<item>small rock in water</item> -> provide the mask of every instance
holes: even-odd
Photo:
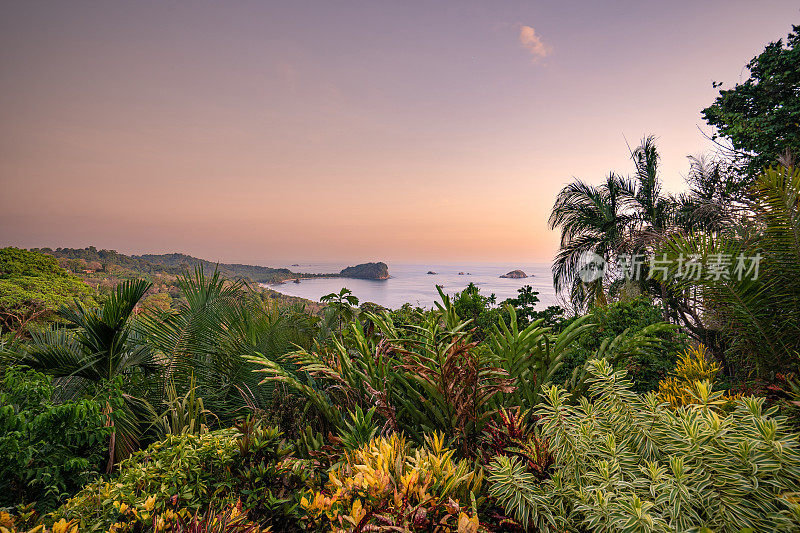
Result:
[[[509,272],[505,275],[501,275],[500,278],[504,278],[519,279],[526,278],[528,277],[525,273],[524,271],[518,269]]]

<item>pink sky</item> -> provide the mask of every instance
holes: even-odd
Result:
[[[686,156],[705,150],[700,110],[713,101],[712,79],[731,85],[746,76],[744,65],[770,41],[783,37],[800,18],[797,1],[767,2],[362,2],[3,2],[0,18],[0,245],[98,247],[132,253],[180,251],[214,260],[274,264],[307,260],[386,261],[551,261],[558,237],[545,224],[556,193],[573,175],[597,183],[610,170],[630,172],[625,138],[632,144],[650,132],[658,137],[667,189],[678,192],[687,169]]]

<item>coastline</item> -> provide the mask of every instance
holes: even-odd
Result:
[[[289,282],[294,282],[297,280],[330,279],[356,279],[370,281],[383,281],[392,278],[390,276],[371,278],[362,278],[350,276],[344,276],[340,274],[319,274],[315,275],[304,275],[287,278],[283,278],[279,280],[270,282],[260,282],[262,283],[272,285],[280,285]]]
[[[303,272],[285,279],[280,283],[271,283],[264,286],[281,293],[315,301],[325,294],[336,293],[343,288],[348,288],[361,302],[373,302],[389,309],[398,309],[405,303],[426,308],[432,307],[439,298],[436,286],[442,286],[445,293],[451,295],[461,291],[470,283],[475,284],[486,297],[495,294],[499,302],[517,296],[520,288],[529,284],[539,295],[541,308],[558,304],[550,276],[550,263],[511,264],[505,263],[398,263],[390,265],[391,275],[387,280],[348,278],[341,276],[308,276]],[[340,267],[340,263],[321,263],[304,264],[302,268],[312,272],[329,272]],[[499,277],[517,267],[524,271],[528,277],[515,279]],[[471,275],[457,275],[461,272],[469,271]],[[299,278],[301,283],[287,283]],[[427,275],[428,271],[435,271],[437,275]]]

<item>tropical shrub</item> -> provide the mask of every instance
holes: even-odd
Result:
[[[268,533],[269,528],[262,529],[258,524],[251,521],[239,503],[220,510],[209,509],[204,513],[191,513],[185,509],[169,510],[153,513],[149,520],[142,520],[139,512],[123,503],[116,506],[120,514],[120,521],[114,523],[107,529],[109,533],[135,532],[172,533]],[[0,511],[0,533],[79,533],[79,521],[74,519],[69,521],[63,518],[53,523],[49,530],[44,523],[29,528],[24,526],[25,520]]]
[[[94,401],[85,399],[57,404],[53,402],[53,387],[51,378],[38,372],[11,366],[5,368],[0,383],[0,507],[13,506],[24,503],[35,502],[35,508],[40,512],[50,511],[59,505],[63,499],[76,492],[97,473],[103,463],[108,435],[100,405]]]
[[[76,520],[82,531],[103,531],[115,524],[121,530],[150,524],[159,513],[175,512],[183,519],[236,505],[248,513],[249,518],[264,525],[273,525],[283,531],[289,530],[298,521],[296,493],[305,483],[306,474],[302,463],[291,458],[291,447],[282,441],[280,432],[273,428],[264,428],[249,419],[236,428],[215,431],[201,435],[187,433],[171,435],[123,461],[116,477],[108,481],[99,479],[88,485],[53,514],[54,519]]]
[[[491,411],[490,399],[508,388],[507,373],[497,367],[490,351],[472,341],[468,325],[453,314],[446,320],[446,311],[426,314],[423,324],[395,327],[388,315],[363,312],[374,326],[373,334],[368,334],[360,321],[352,321],[345,337],[332,339],[330,346],[317,352],[299,351],[292,354],[284,361],[277,361],[263,355],[250,358],[267,377],[262,383],[283,382],[308,400],[332,428],[343,429],[346,422],[346,413],[360,407],[376,407],[386,429],[403,432],[421,445],[427,432],[440,431],[464,450],[478,437]]]
[[[768,401],[771,400],[775,402],[787,416],[795,428],[800,428],[800,379],[797,372],[776,373],[776,382],[768,387],[769,392]]]
[[[566,390],[556,386],[547,390],[547,403],[536,413],[542,416],[542,435],[548,439],[555,461],[552,477],[541,482],[515,457],[498,456],[490,465],[490,493],[522,524],[530,529],[660,531],[703,529],[733,531],[749,528],[758,531],[797,530],[800,526],[800,509],[795,492],[800,484],[800,452],[797,434],[788,433],[785,417],[777,415],[777,409],[764,410],[763,398],[740,398],[729,416],[721,418],[709,403],[666,410],[653,392],[642,396],[633,393],[625,372],[616,370],[605,360],[590,361],[590,394],[595,400],[582,399],[579,405],[568,405]]]
[[[479,492],[482,479],[480,471],[474,471],[471,464],[465,460],[457,461],[453,458],[454,450],[445,447],[441,436],[434,434],[427,439],[425,447],[413,450],[402,436],[394,434],[389,437],[379,437],[347,455],[344,462],[329,475],[329,480],[324,489],[301,499],[301,506],[306,510],[309,526],[333,532],[378,530],[382,529],[390,531],[442,531],[477,532],[479,524],[474,494]]]
[[[156,513],[148,523],[136,522],[134,531],[144,531],[156,533],[257,533],[268,532],[269,528],[262,529],[257,523],[251,521],[240,503],[221,510],[208,509],[207,512],[191,514],[184,509],[176,511],[169,509],[161,513]],[[131,525],[119,521],[110,527],[109,532],[114,533],[131,530]]]
[[[355,411],[350,413],[350,420],[345,421],[343,428],[339,430],[338,437],[342,444],[345,450],[352,451],[361,447],[371,441],[375,436],[378,431],[377,424],[375,420],[376,407],[371,408],[365,412],[360,407],[356,407]]]
[[[572,376],[576,368],[583,369],[587,361],[595,357],[603,342],[620,336],[639,332],[649,327],[664,324],[662,310],[643,297],[631,300],[614,302],[607,305],[594,307],[585,320],[597,325],[580,336],[574,348],[565,355],[562,366],[553,374],[553,383],[563,383]],[[635,392],[645,392],[656,389],[660,380],[666,377],[675,365],[676,357],[685,344],[674,328],[665,327],[654,333],[661,341],[656,345],[649,347],[643,344],[615,359],[614,364],[627,370],[633,379]]]
[[[687,349],[680,357],[673,374],[663,380],[659,384],[657,397],[659,401],[668,403],[670,407],[676,409],[681,407],[695,404],[702,399],[697,395],[704,393],[714,381],[720,369],[719,365],[708,359],[705,347],[702,343],[699,347]],[[715,400],[717,406],[721,408],[732,405],[737,397],[719,392],[719,398]]]
[[[26,526],[27,519],[13,515],[5,511],[0,511],[0,533],[78,533],[78,527],[76,523],[71,521],[61,520],[55,523],[49,529],[42,524],[30,527]]]
[[[220,511],[210,509],[202,514],[197,513],[187,519],[184,512],[173,513],[169,511],[155,517],[153,521],[153,533],[267,533],[271,528],[262,528],[256,523],[249,520],[247,513],[241,510],[241,505],[237,504]]]
[[[496,398],[495,408],[499,409],[506,405],[518,406],[528,409],[535,407],[541,400],[541,395],[544,386],[556,379],[564,360],[570,357],[578,346],[576,342],[580,335],[591,330],[594,326],[585,318],[577,318],[556,335],[550,327],[544,326],[544,319],[539,319],[523,328],[519,327],[515,308],[508,306],[506,310],[511,318],[509,327],[500,319],[486,342],[496,360],[496,364],[508,374],[512,387],[502,396]]]
[[[543,387],[552,382],[564,358],[578,347],[577,338],[592,331],[595,326],[586,318],[575,319],[557,335],[540,319],[523,329],[519,328],[515,308],[508,306],[505,310],[510,318],[510,327],[501,318],[485,343],[473,341],[469,321],[461,320],[447,296],[443,294],[439,310],[426,314],[421,325],[395,326],[388,314],[363,313],[374,327],[372,335],[367,333],[361,322],[353,321],[344,337],[332,339],[330,346],[317,352],[297,351],[282,361],[259,355],[250,358],[267,377],[262,383],[282,382],[307,399],[332,427],[340,429],[345,425],[347,411],[375,407],[385,429],[402,432],[418,444],[422,444],[427,433],[439,431],[464,455],[475,455],[478,441],[486,425],[497,410],[505,405],[517,405],[529,410],[540,402]],[[659,322],[636,331],[626,330],[616,337],[603,339],[596,353],[616,361],[663,350],[671,326]],[[582,366],[574,368],[569,380],[578,397],[584,387],[585,370]]]
[[[555,459],[550,451],[548,439],[542,436],[540,431],[536,424],[540,418],[534,415],[529,415],[530,411],[517,407],[512,409],[500,408],[498,420],[490,423],[485,431],[482,446],[484,462],[488,464],[495,456],[505,456],[518,458],[528,471],[532,472],[538,479],[546,479],[550,474],[550,469]]]

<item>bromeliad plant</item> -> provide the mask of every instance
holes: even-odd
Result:
[[[517,457],[498,456],[490,465],[490,493],[525,527],[536,530],[663,531],[708,529],[721,531],[752,530],[759,531],[784,531],[800,529],[800,509],[796,492],[800,482],[800,446],[797,435],[788,431],[785,417],[777,415],[777,409],[764,410],[763,399],[741,398],[727,417],[720,417],[710,402],[667,410],[654,393],[641,396],[634,393],[624,371],[615,371],[605,359],[589,362],[591,402],[584,398],[578,406],[569,405],[567,392],[561,387],[550,387],[546,404],[536,413],[543,417],[542,434],[549,439],[555,458],[554,472],[548,480],[539,481]]]
[[[300,504],[306,512],[310,527],[333,532],[382,530],[391,531],[430,531],[475,533],[479,525],[474,495],[479,492],[482,479],[479,471],[474,471],[471,464],[465,460],[457,461],[453,458],[454,450],[446,448],[440,435],[432,434],[423,448],[413,449],[402,436],[395,434],[389,437],[379,437],[354,452],[347,454],[345,461],[330,474],[328,483],[323,490],[302,499]]]

